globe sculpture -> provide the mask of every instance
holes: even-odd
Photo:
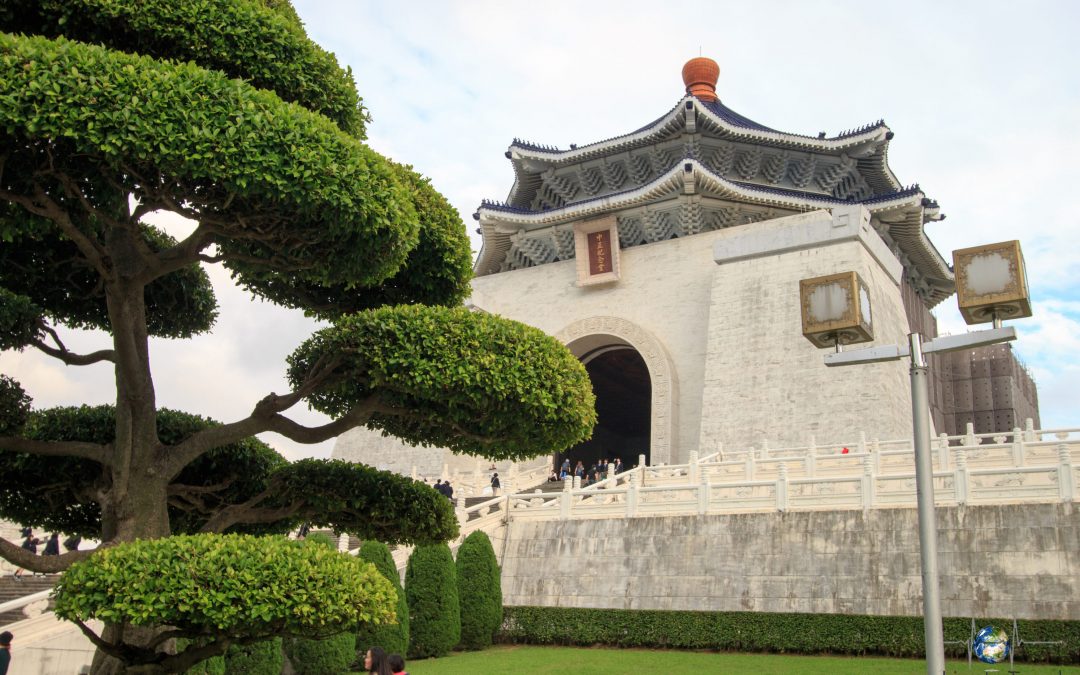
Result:
[[[1009,657],[1011,646],[1008,635],[1003,629],[992,626],[986,626],[977,633],[974,640],[974,654],[982,662],[993,664],[1000,663]]]

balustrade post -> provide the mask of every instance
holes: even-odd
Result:
[[[776,507],[778,511],[786,511],[787,503],[788,473],[786,462],[781,462],[778,469],[778,477],[776,481]]]
[[[808,448],[808,454],[816,454],[817,449],[815,436],[812,433],[809,437]]]
[[[626,517],[631,518],[636,515],[638,499],[638,493],[637,476],[632,474],[627,488],[626,513]]]
[[[1059,493],[1060,497],[1063,502],[1073,502],[1076,495],[1076,485],[1074,485],[1073,470],[1071,459],[1071,453],[1069,447],[1066,443],[1062,442],[1057,447],[1059,457],[1058,476]]]
[[[937,452],[939,465],[938,470],[943,471],[948,470],[949,460],[949,450],[947,440],[943,443],[939,440],[937,447],[938,453]]]
[[[956,466],[954,472],[954,482],[957,505],[963,505],[967,503],[969,489],[966,451],[965,446],[960,446],[955,449],[956,458]]]
[[[808,452],[804,459],[806,476],[809,478],[814,478],[816,470],[816,457],[812,452]]]
[[[978,444],[978,442],[975,437],[974,430],[974,424],[970,422],[966,424],[964,440],[963,444],[966,446],[974,446]]]
[[[706,476],[702,476],[698,488],[698,511],[699,515],[705,515],[708,511],[710,496],[710,486]]]
[[[1033,419],[1031,418],[1026,418],[1025,423],[1025,441],[1030,442],[1034,442],[1038,440],[1035,433]]]
[[[1014,466],[1020,467],[1025,465],[1025,450],[1020,428],[1018,427],[1013,429],[1013,438],[1012,449]]]
[[[645,467],[646,465],[646,458],[645,454],[639,454],[638,457],[638,466],[641,467]]]
[[[415,482],[418,478],[418,472],[417,467],[414,463],[411,467],[411,479]]]
[[[574,491],[581,489],[582,476],[574,475],[572,483]]]
[[[466,499],[463,494],[456,497],[456,505],[455,514],[459,522],[459,528],[464,526],[468,519],[468,515],[466,512]]]
[[[858,442],[857,446],[858,452],[863,453],[867,451],[866,435],[865,431],[860,431],[858,437]]]
[[[754,451],[752,447],[745,457],[744,480],[748,481],[753,480],[754,472]]]
[[[861,478],[861,488],[862,506],[864,510],[868,510],[873,507],[874,497],[874,471],[873,462],[869,456],[865,456],[862,461],[862,466],[863,472]]]
[[[871,452],[875,453],[875,454],[880,452],[880,441],[878,437],[875,437],[871,442]]]
[[[564,482],[563,490],[560,496],[560,519],[564,520],[569,519],[571,513],[572,495],[572,481],[568,480]]]
[[[692,451],[689,453],[688,472],[688,482],[691,484],[695,484],[699,482],[700,469],[698,459],[698,451]]]
[[[444,481],[448,480],[450,476],[448,463],[444,463],[442,466],[442,470],[439,478]]]
[[[338,551],[341,552],[347,553],[349,549],[348,547],[349,543],[349,534],[344,532],[339,535],[337,545]]]

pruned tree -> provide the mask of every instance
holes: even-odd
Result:
[[[589,436],[595,417],[589,380],[580,364],[553,339],[532,328],[460,307],[470,278],[469,246],[458,213],[412,168],[392,163],[363,144],[367,117],[349,71],[308,39],[286,0],[204,0],[195,4],[162,0],[4,0],[0,7],[0,349],[36,349],[72,367],[111,363],[117,392],[113,406],[29,412],[18,383],[0,379],[0,464],[20,477],[0,490],[0,517],[99,538],[105,547],[183,532],[273,532],[303,520],[387,542],[427,543],[446,540],[458,531],[449,505],[426,487],[368,467],[310,460],[289,464],[250,437],[269,430],[301,443],[318,443],[360,425],[411,441],[502,459],[524,458],[563,449]],[[243,419],[219,423],[157,408],[149,338],[185,339],[210,330],[218,312],[204,265],[224,265],[239,284],[260,298],[331,321],[288,359],[289,392],[266,394]],[[167,672],[161,633],[166,617],[150,611],[139,625],[107,622],[101,649],[121,660],[97,659],[95,671],[121,670],[135,658],[145,672]],[[86,551],[41,558],[0,540],[0,556],[31,570],[56,573],[89,556]],[[108,337],[97,351],[76,354],[63,340],[66,328],[101,329]],[[144,220],[158,210],[182,215],[195,224],[179,241]],[[334,417],[321,426],[303,426],[286,413],[303,402]],[[177,635],[205,645],[206,634]]]
[[[501,584],[501,573],[491,541],[485,532],[477,530],[467,536],[459,547],[455,562],[460,611],[461,635],[461,647],[472,650],[483,649],[492,645],[496,633],[501,628],[503,617],[503,602]]]

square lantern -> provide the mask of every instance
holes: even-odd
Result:
[[[953,257],[959,309],[967,324],[991,322],[995,319],[1012,319],[1032,316],[1025,267],[1019,241],[1013,240],[1004,242],[957,250],[953,251]]]
[[[816,347],[824,348],[873,341],[873,335],[869,294],[868,287],[856,272],[850,271],[800,281],[800,290],[803,333]]]

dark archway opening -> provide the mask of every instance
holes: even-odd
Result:
[[[620,457],[626,470],[637,464],[639,455],[644,453],[649,463],[651,420],[651,381],[647,366],[638,352],[629,346],[606,346],[585,354],[582,359],[591,380],[595,396],[598,419],[592,438],[556,456],[556,467],[560,466],[565,458],[570,458],[571,468],[580,460],[587,470],[599,460],[606,459],[610,462]]]

